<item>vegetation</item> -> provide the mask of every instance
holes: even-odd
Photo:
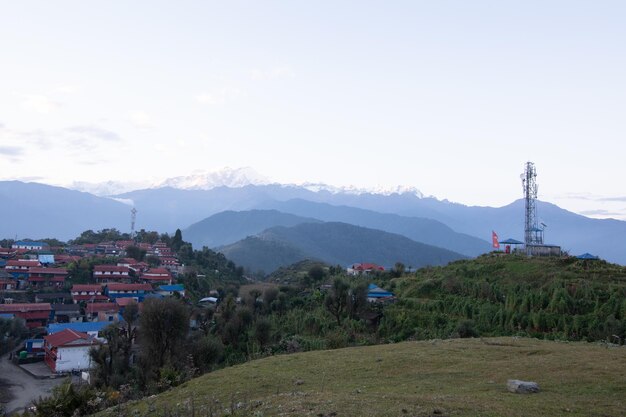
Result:
[[[0,318],[0,356],[14,349],[27,335],[27,329],[23,320],[18,318],[14,319],[8,319]]]
[[[380,336],[392,341],[415,339],[443,338],[466,335],[496,336],[501,335],[516,335],[565,340],[606,340],[623,344],[626,337],[626,268],[601,261],[583,261],[572,257],[560,258],[528,258],[520,256],[489,254],[470,261],[458,261],[445,267],[421,269],[415,275],[392,280],[391,285],[399,295],[398,303],[386,309],[379,331]]]
[[[608,348],[599,344],[565,343],[511,337],[501,338],[411,342],[271,357],[220,370],[188,382],[157,396],[111,408],[98,416],[213,416],[232,415],[247,416],[300,415],[323,416],[478,416],[587,416],[591,415],[622,416],[626,405],[623,395],[626,389],[626,364],[624,348]],[[537,381],[543,391],[534,395],[519,395],[508,393],[504,385],[509,378]]]
[[[269,282],[243,286],[242,271],[221,255],[207,249],[195,251],[181,239],[179,255],[193,270],[182,278],[195,299],[219,285],[220,304],[208,308],[194,307],[176,299],[146,301],[139,320],[140,342],[135,362],[130,348],[134,335],[132,323],[137,320],[136,312],[129,317],[127,325],[110,328],[105,334],[109,343],[93,353],[96,387],[102,392],[117,391],[120,401],[158,393],[175,386],[192,386],[190,379],[207,372],[278,354],[426,339],[470,338],[515,335],[550,339],[600,341],[624,344],[626,319],[626,268],[599,261],[580,261],[574,258],[529,258],[491,254],[469,261],[457,261],[445,267],[425,268],[411,274],[400,262],[389,272],[366,277],[349,277],[339,268],[308,262],[280,270],[281,279],[298,285],[285,285]],[[397,294],[396,303],[367,303],[367,285],[370,281]],[[465,367],[452,360],[439,377],[428,370],[424,375],[442,382],[450,375],[468,378],[463,372],[476,371],[472,364]],[[324,377],[316,377],[323,388],[310,391],[312,410],[318,410],[325,388]],[[333,389],[331,396],[337,409],[319,411],[357,414],[339,403],[347,400]],[[370,382],[363,386],[351,379],[343,382],[350,388],[364,392],[376,385]],[[407,411],[418,415],[430,412],[412,403],[404,406]],[[464,350],[468,361],[475,359],[469,348],[461,347],[448,353],[461,355]],[[485,411],[479,408],[467,410],[496,415],[505,409],[494,406]],[[353,364],[355,372],[372,373],[375,368]],[[293,381],[276,385],[283,393]],[[222,407],[225,396],[236,394],[215,394]],[[439,402],[432,399],[423,402],[440,408]],[[297,378],[315,378],[303,371]],[[301,411],[302,403],[296,402],[293,409]],[[247,399],[236,398],[238,403],[250,404]],[[553,348],[566,357],[572,353]],[[397,359],[392,359],[393,366],[402,368]],[[404,387],[408,396],[412,389],[410,384]],[[261,391],[253,391],[252,397],[262,396]],[[377,387],[390,397],[397,395]],[[194,325],[188,331],[189,317]],[[419,350],[429,345],[418,344]],[[465,396],[458,400],[460,408]],[[404,401],[404,394],[395,397]],[[539,415],[547,409],[538,408]]]

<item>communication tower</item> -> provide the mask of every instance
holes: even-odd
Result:
[[[131,239],[134,240],[135,238],[135,227],[136,215],[137,211],[135,207],[133,207],[131,211]]]
[[[525,203],[525,243],[527,252],[529,252],[532,245],[543,245],[543,228],[539,227],[536,207],[536,203],[538,192],[538,187],[536,181],[536,177],[537,175],[535,165],[531,162],[527,162],[525,168],[524,172],[521,176],[523,186]]]

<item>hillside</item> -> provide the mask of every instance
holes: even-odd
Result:
[[[323,203],[319,203],[298,199],[282,202],[269,203],[268,207],[274,208],[286,213],[290,213],[300,216],[307,216],[329,222],[341,222],[403,235],[415,241],[447,249],[471,257],[491,251],[491,245],[486,241],[470,235],[456,232],[445,224],[439,221],[422,217],[409,217],[346,206],[339,206]]]
[[[319,220],[280,212],[276,210],[253,210],[241,212],[227,211],[219,213],[193,224],[183,231],[183,235],[186,241],[191,242],[196,249],[206,246],[212,248],[233,243],[250,236],[255,235],[269,228],[277,226],[293,226],[302,223],[316,222]]]
[[[520,338],[497,338],[493,339],[455,339],[443,341],[406,342],[397,344],[319,351],[269,357],[209,373],[155,397],[131,403],[100,413],[100,416],[122,416],[143,415],[153,409],[152,415],[222,415],[349,416],[466,416],[470,415],[497,416],[621,416],[626,408],[626,380],[622,377],[626,371],[626,356],[623,348],[607,348],[597,344],[552,342]],[[539,394],[519,395],[506,392],[505,385],[508,378],[537,381],[542,390]]]
[[[569,340],[609,340],[617,342],[626,338],[626,268],[603,261],[582,261],[573,257],[561,258],[528,258],[524,256],[491,253],[472,260],[461,260],[442,267],[422,269],[414,275],[393,280],[391,286],[400,299],[387,309],[378,334],[399,341],[409,337],[423,339],[446,337],[455,334],[494,336],[515,334]]]
[[[330,222],[328,223],[306,223],[291,227],[276,227],[268,229],[255,237],[251,237],[220,249],[223,254],[237,264],[255,271],[262,270],[269,273],[281,266],[289,265],[304,259],[316,259],[332,265],[346,265],[358,262],[371,262],[388,267],[392,266],[398,261],[415,268],[431,265],[443,265],[451,261],[463,258],[461,254],[413,241],[403,236],[377,230],[364,228],[343,223]]]
[[[293,199],[336,206],[344,206],[406,217],[430,219],[442,223],[458,233],[469,235],[482,240],[489,238],[493,229],[504,239],[509,237],[521,240],[523,232],[523,201],[519,200],[500,208],[469,206],[407,192],[387,195],[370,193],[333,193],[326,190],[312,191],[303,187],[272,184],[268,185],[251,185],[237,188],[219,187],[209,190],[180,190],[165,188],[135,191],[118,196],[134,201],[147,228],[167,231],[188,225],[224,210],[275,209],[306,217],[318,218],[322,220],[345,221],[338,213],[322,219],[323,212],[318,215],[294,207],[292,212],[283,203]],[[626,264],[626,253],[619,248],[626,246],[626,222],[617,220],[600,220],[578,215],[546,202],[538,202],[538,215],[541,221],[547,224],[546,241],[560,245],[573,254],[591,252],[613,262]],[[362,218],[357,225],[384,229],[381,225],[366,222]],[[465,249],[448,247],[452,250],[465,253]],[[425,241],[413,236],[408,237],[420,241]]]
[[[56,238],[64,241],[75,237],[85,230],[96,230],[108,228],[116,228],[123,231],[130,229],[130,207],[126,205],[108,198],[99,197],[86,193],[35,183],[25,183],[17,181],[0,181],[0,218],[6,219],[0,223],[0,237],[41,239],[40,238]]]

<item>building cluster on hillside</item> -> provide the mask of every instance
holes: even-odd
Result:
[[[25,343],[30,355],[43,356],[53,372],[65,372],[90,368],[88,351],[93,346],[106,341],[98,335],[109,324],[123,320],[122,314],[129,304],[137,302],[140,312],[143,300],[153,297],[185,297],[184,285],[176,283],[176,277],[184,271],[172,250],[164,243],[159,241],[153,244],[122,241],[93,244],[75,245],[64,248],[53,248],[43,242],[17,241],[9,248],[0,248],[0,318],[9,319],[21,318],[34,337]],[[88,283],[75,283],[69,265],[80,262],[86,258],[94,263]],[[127,256],[126,249],[133,245],[158,260],[159,267],[152,267]],[[116,263],[98,264],[105,259]]]

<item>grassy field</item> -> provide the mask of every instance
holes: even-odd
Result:
[[[127,404],[121,409],[104,411],[101,416],[180,415],[211,416],[232,415],[270,416],[607,416],[626,416],[626,348],[596,344],[555,342],[531,339],[491,338],[487,339],[459,339],[413,342],[276,356],[250,362],[205,375],[155,397]],[[506,379],[535,380],[541,387],[541,393],[528,395],[513,394],[506,391]]]

